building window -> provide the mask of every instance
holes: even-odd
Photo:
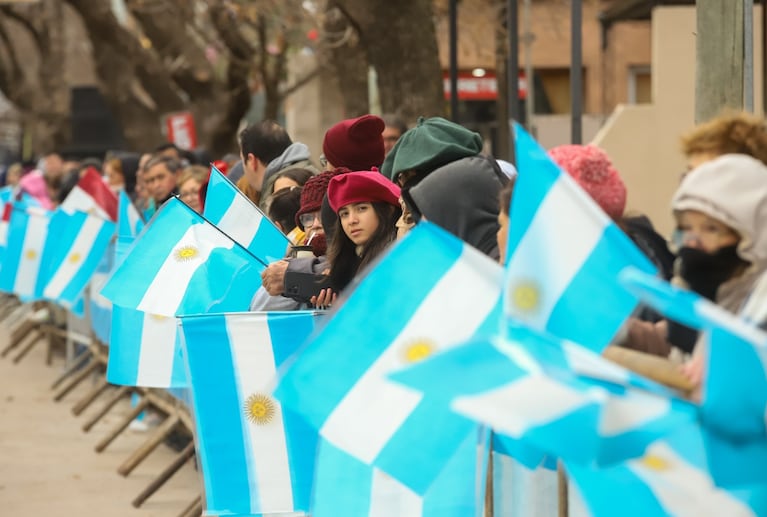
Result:
[[[628,73],[628,91],[627,102],[630,104],[646,104],[652,102],[651,69],[650,65],[640,65],[636,66],[629,66]]]

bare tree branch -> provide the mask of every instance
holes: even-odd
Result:
[[[40,28],[36,27],[32,21],[18,12],[10,6],[5,5],[0,6],[0,10],[4,15],[13,20],[23,27],[30,35],[33,39],[38,49],[38,51],[42,53],[46,51],[48,47],[46,40]]]

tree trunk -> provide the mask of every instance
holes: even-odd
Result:
[[[439,60],[431,0],[390,0],[386,2],[375,0],[332,0],[341,9],[356,29],[371,65],[376,68],[382,111],[396,113],[411,121],[422,115],[427,116],[444,115],[445,107],[442,82],[442,72]]]
[[[368,57],[356,31],[351,25],[351,21],[337,8],[330,7],[326,10],[323,22],[323,33],[343,36],[337,37],[338,41],[326,39],[323,43],[322,52],[319,57],[320,61],[329,65],[338,83],[339,90],[343,99],[344,115],[349,118],[360,116],[369,113]]]

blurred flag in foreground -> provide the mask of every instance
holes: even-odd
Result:
[[[510,318],[600,352],[608,345],[637,304],[637,299],[617,282],[617,275],[629,265],[654,274],[656,269],[631,240],[570,177],[557,166],[535,140],[515,123],[517,168],[520,172],[515,182],[510,211],[510,230],[508,239],[505,311]]]
[[[500,327],[499,301],[502,284],[502,269],[494,261],[433,224],[422,222],[394,246],[358,284],[347,288],[351,293],[339,306],[336,313],[301,352],[282,378],[275,394],[283,404],[304,415],[328,442],[365,463],[379,468],[422,496],[461,443],[477,429],[476,424],[451,412],[439,401],[429,399],[388,379],[390,372],[419,361],[432,354],[456,345],[476,335],[494,334]]]

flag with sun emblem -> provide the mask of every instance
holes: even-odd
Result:
[[[311,312],[289,312],[223,314],[181,317],[184,352],[191,385],[197,441],[204,482],[206,511],[209,515],[272,514],[287,512],[308,512],[316,451],[317,434],[300,416],[282,407],[270,394],[277,371],[299,348],[314,329],[318,315]]]
[[[511,329],[509,339],[497,338],[473,342],[446,352],[406,370],[393,373],[392,378],[427,395],[437,394],[450,400],[450,407],[459,414],[488,426],[498,433],[527,444],[559,458],[590,464],[611,464],[641,455],[647,445],[680,425],[698,419],[694,405],[676,398],[672,392],[632,374],[582,347],[550,338],[528,328],[516,327]]]
[[[44,258],[43,272],[46,284],[43,293],[44,297],[74,311],[87,285],[103,258],[115,231],[115,224],[102,218],[77,211],[71,214],[58,209],[50,219],[48,234],[52,249],[49,259]]]
[[[519,126],[515,125],[517,166],[519,174],[516,180],[510,210],[510,227],[508,240],[505,312],[512,319],[576,342],[598,352],[608,345],[637,304],[636,298],[620,286],[616,279],[621,270],[631,265],[654,274],[656,269],[630,239],[577,184],[568,174],[562,172],[534,139]]]
[[[50,213],[40,208],[27,206],[23,203],[14,203],[10,219],[8,235],[8,242],[0,270],[0,290],[18,295],[23,301],[27,301],[41,298],[44,284],[40,276],[41,265],[46,246],[49,222],[51,217]]]
[[[484,494],[487,464],[489,432],[484,428],[468,436],[448,458],[445,467],[425,494],[419,495],[385,473],[354,458],[324,440],[320,440],[311,517],[370,517],[385,516],[408,517],[462,517],[482,515],[485,501]]]
[[[733,489],[726,489],[716,486],[708,471],[707,442],[712,436],[698,425],[693,423],[681,427],[671,435],[650,445],[644,456],[610,468],[600,469],[573,463],[566,463],[567,471],[592,517],[613,517],[617,512],[623,517],[667,516],[680,517],[720,516],[761,517],[767,516],[767,484],[746,485]],[[734,460],[732,468],[738,468],[738,459],[743,457],[733,448]]]
[[[277,398],[306,417],[330,443],[359,459],[391,475],[422,496],[465,437],[476,430],[475,424],[450,412],[440,400],[429,399],[388,379],[389,373],[423,359],[431,354],[454,346],[476,335],[494,334],[500,329],[500,300],[503,272],[499,265],[475,249],[433,224],[424,222],[399,241],[353,289],[334,316],[298,357],[284,375],[275,393]]]
[[[265,262],[270,263],[284,258],[290,241],[266,215],[254,204],[223,174],[216,167],[212,167],[204,207],[204,217],[256,256]]]
[[[251,299],[261,282],[260,274],[266,266],[251,254],[175,197],[161,207],[130,249],[128,255],[116,269],[102,290],[102,294],[115,305],[165,316],[247,310]]]

